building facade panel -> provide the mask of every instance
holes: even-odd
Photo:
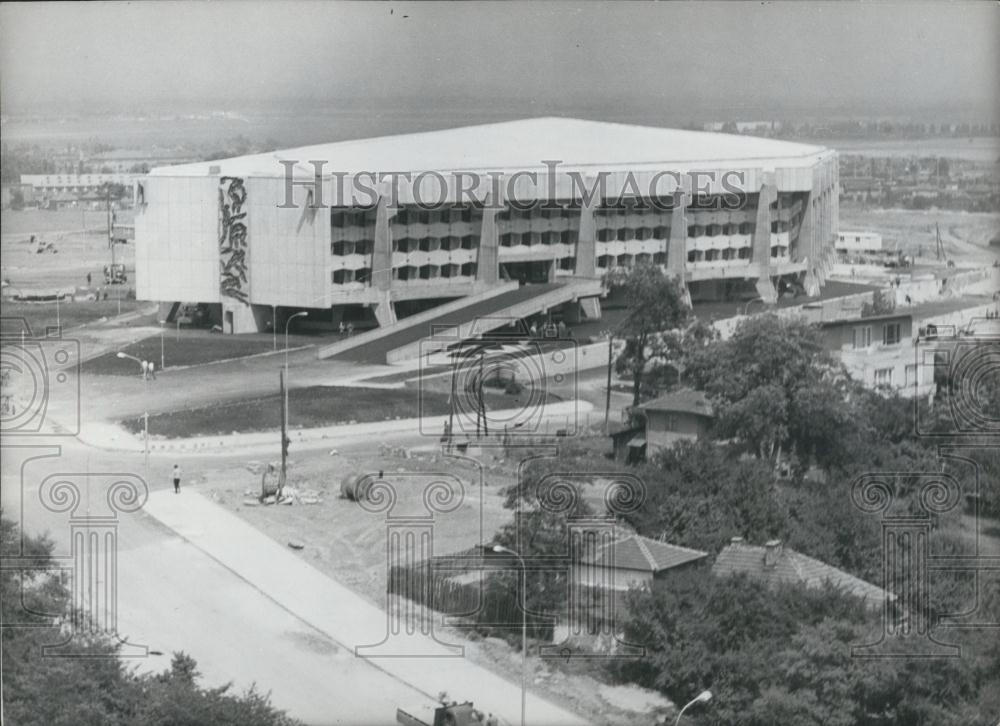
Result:
[[[791,155],[764,161],[753,152],[744,160],[670,163],[636,159],[632,164],[585,165],[551,176],[543,162],[529,174],[507,168],[501,172],[504,207],[484,211],[484,199],[497,193],[490,175],[482,175],[476,199],[457,202],[455,185],[446,185],[449,201],[434,210],[415,206],[412,184],[402,181],[392,205],[378,195],[360,206],[310,208],[310,202],[337,200],[332,178],[324,179],[321,195],[310,190],[307,177],[298,176],[290,192],[283,168],[266,155],[214,162],[204,170],[199,166],[158,169],[143,181],[145,197],[136,214],[138,296],[146,300],[222,303],[221,285],[236,285],[231,273],[245,263],[245,306],[307,308],[343,305],[386,305],[388,301],[455,296],[509,279],[536,282],[572,275],[599,277],[613,268],[645,263],[656,264],[694,284],[716,280],[756,282],[762,290],[782,276],[800,277],[810,267],[817,285],[805,285],[811,296],[817,293],[837,233],[836,154],[815,148],[778,144]],[[238,178],[247,197],[242,209],[244,257],[234,262],[232,250],[223,251],[225,214],[220,201],[223,179]],[[699,294],[729,294],[727,285],[703,286]],[[671,149],[649,147],[649,159],[669,158]],[[581,225],[581,212],[592,189],[586,224]],[[510,200],[537,203],[529,209],[516,209]],[[746,139],[747,148],[752,151],[762,140]],[[767,206],[758,207],[763,188]]]
[[[218,177],[187,178],[183,177],[151,178],[143,182],[143,203],[136,213],[136,283],[140,299],[214,303],[220,302],[219,281],[219,256]]]

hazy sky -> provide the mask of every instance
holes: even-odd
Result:
[[[620,102],[722,109],[809,108],[881,113],[942,107],[996,109],[1000,90],[1000,5],[994,2],[825,3],[821,2],[456,4],[220,1],[209,2],[5,3],[0,8],[0,97],[5,114],[63,101],[95,108],[128,109],[194,102],[213,108],[266,105],[284,99],[331,103],[382,99],[384,103],[493,105],[506,99],[550,112],[562,108],[614,106]]]

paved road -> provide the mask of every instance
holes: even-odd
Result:
[[[386,613],[316,569],[238,517],[194,491],[160,491],[153,494],[144,510],[206,555],[343,648],[347,658],[359,647],[383,642],[389,633]],[[356,659],[367,668],[376,668],[428,695],[445,691],[459,698],[473,700],[482,711],[495,713],[512,723],[520,720],[520,687],[462,658],[433,639],[418,633],[407,637],[404,632],[384,644],[384,657]],[[584,724],[582,719],[529,693],[527,710],[531,724],[558,726]],[[384,708],[387,700],[384,696],[375,701]]]
[[[377,642],[385,629],[385,613],[323,575],[244,522],[189,489],[176,496],[168,488],[169,462],[153,458],[150,501],[137,513],[118,516],[118,632],[133,642],[163,653],[131,660],[140,670],[159,671],[169,667],[170,654],[181,649],[196,658],[206,686],[216,686],[232,681],[239,692],[256,683],[261,690],[271,691],[274,704],[311,724],[391,725],[397,705],[422,703],[443,689],[457,697],[470,697],[498,712],[518,711],[519,687],[463,659],[382,659],[356,658],[352,648],[360,642]],[[69,516],[41,506],[38,484],[56,472],[77,483],[82,493],[79,514],[99,508],[106,499],[87,472],[142,472],[142,456],[102,453],[63,437],[60,446],[45,445],[57,439],[6,439],[0,477],[0,507],[31,533],[48,532],[56,544],[56,555],[70,555]],[[539,699],[529,699],[530,724],[579,724],[583,721]],[[369,442],[342,445],[343,449],[371,447]],[[184,464],[194,470],[200,463],[193,457]]]

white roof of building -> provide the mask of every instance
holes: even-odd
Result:
[[[207,162],[158,167],[150,172],[154,176],[203,176],[215,173],[234,176],[282,176],[286,171],[280,160],[296,160],[296,169],[308,176],[315,174],[310,160],[325,160],[324,174],[339,172],[350,174],[368,171],[378,172],[546,170],[544,160],[559,160],[564,168],[629,169],[638,168],[699,169],[812,166],[827,150],[823,147],[747,136],[640,126],[555,117],[543,117],[433,131],[330,143]]]

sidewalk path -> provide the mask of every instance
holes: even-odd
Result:
[[[356,646],[378,643],[386,639],[388,619],[385,612],[325,575],[238,517],[191,490],[182,491],[179,496],[169,491],[154,492],[143,510],[297,617],[352,652]],[[395,657],[372,658],[365,661],[424,693],[435,694],[445,690],[452,698],[473,700],[480,710],[497,714],[513,725],[520,722],[520,687],[460,657],[435,657],[448,655],[445,647],[418,633],[406,638],[407,644],[393,650]],[[527,722],[533,726],[574,726],[586,724],[581,718],[529,693],[527,705]],[[415,649],[436,655],[406,656]],[[379,708],[396,708],[391,704],[379,704]]]
[[[289,430],[289,437],[297,448],[306,450],[336,445],[338,440],[368,436],[379,440],[387,435],[398,434],[423,435],[428,443],[437,443],[449,416],[440,416],[338,425],[327,427]],[[213,450],[230,454],[237,450],[276,446],[278,432],[271,431],[163,440],[151,436],[150,453],[205,453]],[[78,438],[84,443],[92,447],[101,449],[138,452],[144,449],[141,435],[133,435],[117,425],[100,422],[85,422]],[[594,408],[591,403],[581,400],[570,400],[546,405],[540,417],[539,434],[554,434],[557,429],[577,429],[583,422],[583,417]],[[490,411],[493,421],[505,421],[518,414],[520,409]]]

